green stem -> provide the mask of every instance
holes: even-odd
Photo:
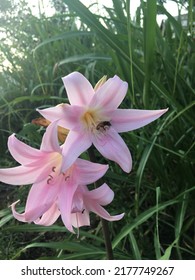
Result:
[[[107,255],[107,259],[109,260],[113,260],[114,258],[112,247],[111,241],[110,238],[110,234],[109,230],[108,221],[104,220],[106,219],[101,218],[102,227],[104,236],[105,244]]]
[[[102,218],[99,219],[101,219],[102,227],[105,243],[106,250],[107,254],[107,259],[109,260],[113,260],[114,258],[112,247],[110,236],[109,228],[108,223],[109,222]],[[94,152],[94,148],[92,147],[90,147],[88,151],[89,157],[92,162],[96,162],[96,157]],[[98,181],[94,183],[95,187],[96,188],[97,188],[103,184],[102,180],[100,178]]]

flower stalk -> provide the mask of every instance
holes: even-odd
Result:
[[[114,258],[114,256],[111,241],[109,228],[108,221],[100,217],[104,238],[106,251],[107,255],[107,259],[109,260],[113,260]],[[88,150],[89,158],[91,162],[97,162],[93,146],[91,146]],[[102,185],[102,179],[98,179],[94,184],[94,187],[97,188]]]

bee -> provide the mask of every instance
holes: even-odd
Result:
[[[100,122],[96,127],[96,130],[103,132],[110,128],[111,124],[109,121],[102,121],[104,122]]]

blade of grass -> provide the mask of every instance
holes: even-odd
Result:
[[[131,22],[130,5],[130,0],[127,0],[126,4],[127,20],[127,26],[128,42],[129,50],[130,66],[130,70],[131,86],[132,96],[131,100],[133,105],[135,105],[135,99],[134,82],[133,69],[133,65],[132,60],[133,62],[132,53],[132,47],[131,32],[132,34],[131,29]]]
[[[71,32],[66,32],[56,36],[54,36],[50,38],[45,40],[41,43],[36,46],[33,50],[33,55],[35,56],[37,51],[44,46],[50,43],[61,40],[65,40],[76,37],[76,38],[86,36],[94,36],[94,34],[93,32],[85,31],[69,31]]]
[[[21,224],[19,225],[7,226],[2,229],[3,231],[18,232],[38,232],[42,233],[47,232],[68,232],[68,231],[65,226],[52,225],[47,227],[33,224],[27,224],[21,225]],[[91,233],[81,230],[79,232],[80,236],[84,236],[95,240],[98,242],[102,243],[104,242],[102,238],[99,237],[94,234],[89,234]],[[13,219],[13,214],[12,217]]]
[[[183,226],[185,216],[188,203],[188,201],[189,193],[184,193],[183,198],[181,202],[178,206],[178,209],[176,217],[175,230],[175,236],[177,240],[176,245],[177,252],[180,259],[182,259],[180,250],[179,245],[179,239]]]
[[[133,255],[133,259],[137,260],[141,260],[141,256],[139,248],[136,240],[134,236],[133,232],[132,230],[129,234],[129,239]]]
[[[185,193],[191,192],[195,190],[195,186],[183,192],[173,199],[159,204],[158,207],[155,206],[143,212],[138,216],[135,218],[133,222],[123,227],[120,233],[116,237],[113,242],[113,249],[117,247],[117,246],[123,238],[124,238],[134,229],[146,221],[151,217],[158,211],[162,211],[163,210],[167,207],[175,204],[179,202],[184,194]]]
[[[158,224],[159,217],[159,213],[157,210],[156,215],[156,225],[154,237],[154,243],[155,251],[156,259],[160,259],[161,255],[160,245],[159,232],[159,222]],[[156,205],[158,208],[160,196],[161,193],[160,192],[160,187],[157,187],[156,190]]]
[[[62,60],[58,62],[57,61],[57,66],[61,66],[67,63],[78,62],[78,61],[87,60],[93,61],[94,60],[105,60],[109,61],[112,59],[108,56],[102,55],[101,54],[89,53],[90,54],[75,55]]]
[[[172,243],[165,251],[164,255],[160,257],[160,260],[169,260],[171,255],[172,250],[176,243],[177,243],[178,239],[175,239]]]
[[[156,31],[156,21],[157,5],[157,1],[155,0],[147,0],[146,5],[146,7],[144,13],[144,50],[145,70],[144,86],[143,97],[143,101],[144,105],[148,108],[149,106],[149,102],[150,98],[149,94],[150,90],[150,84],[153,71],[154,60],[155,56],[154,53],[155,49]]]
[[[136,180],[135,197],[135,214],[138,215],[139,207],[139,196],[142,179],[144,170],[150,155],[157,139],[159,134],[163,131],[163,129],[166,124],[168,120],[171,116],[171,115],[172,114],[168,115],[164,122],[163,122],[159,128],[158,126],[152,137],[153,139],[151,143],[152,144],[147,145],[142,155],[139,166],[137,170],[136,176]]]
[[[192,37],[193,33],[193,23],[194,25],[193,20],[193,14],[194,16],[193,9],[194,2],[193,0],[189,0],[188,3],[189,3],[188,8],[188,29]]]
[[[21,253],[26,251],[27,249],[34,248],[47,248],[57,250],[65,250],[72,253],[72,252],[89,253],[95,255],[97,251],[97,253],[105,254],[105,252],[104,251],[91,245],[83,243],[81,244],[78,242],[72,242],[69,240],[65,240],[67,241],[53,242],[42,242],[32,243],[26,246],[17,252],[13,258],[13,259],[17,259],[21,254]]]
[[[181,54],[181,50],[183,42],[183,32],[181,32],[181,34],[179,42],[178,51],[177,50],[176,64],[174,77],[173,92],[172,94],[174,95],[175,94],[177,81],[178,73],[179,71],[178,70],[180,61],[179,58]]]

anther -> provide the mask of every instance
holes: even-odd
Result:
[[[51,183],[49,182],[54,178],[50,175],[48,176],[51,178],[48,178],[47,183],[47,184]]]
[[[56,167],[54,165],[52,168],[53,173],[54,172],[55,172]]]
[[[71,176],[66,176],[65,179],[66,182],[70,177]]]

